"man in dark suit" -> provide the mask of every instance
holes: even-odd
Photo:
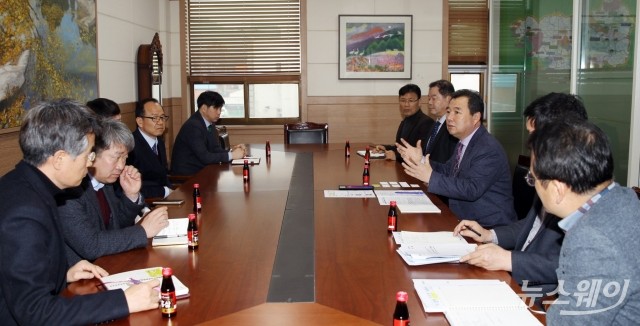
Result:
[[[613,181],[613,156],[607,134],[589,121],[570,119],[561,122],[548,124],[532,133],[528,141],[532,157],[529,177],[546,211],[563,219],[557,224],[566,232],[561,250],[557,275],[560,285],[558,289],[559,299],[552,304],[547,313],[547,324],[553,325],[636,325],[640,314],[640,271],[637,258],[640,251],[640,241],[636,240],[640,232],[640,204],[633,190],[621,186]]]
[[[144,197],[148,198],[159,197],[163,198],[167,196],[171,193],[171,184],[168,177],[168,167],[165,144],[162,138],[166,128],[166,122],[169,117],[165,114],[163,109],[156,99],[149,98],[138,102],[135,110],[137,128],[133,133],[135,145],[132,151],[130,151],[127,160],[127,165],[131,165],[137,168],[142,175],[142,186],[140,191]]]
[[[68,268],[61,228],[66,221],[58,215],[56,202],[63,189],[79,185],[95,155],[92,151],[94,136],[92,122],[93,116],[85,106],[67,100],[52,102],[43,102],[27,111],[22,123],[19,140],[23,158],[14,169],[0,179],[0,269],[0,320],[3,325],[80,325],[95,324],[124,317],[133,312],[158,308],[158,292],[153,288],[160,285],[156,280],[132,286],[128,290],[102,291],[98,293],[67,298],[60,296],[67,283],[107,275],[105,270],[86,261],[80,261]]]
[[[434,125],[429,132],[429,136],[426,141],[422,142],[422,151],[423,155],[430,154],[430,160],[440,163],[446,163],[453,153],[458,142],[458,139],[451,135],[446,127],[446,113],[451,97],[455,90],[451,82],[444,80],[438,80],[429,84],[428,105],[428,110],[429,114],[435,121]]]
[[[225,101],[219,93],[212,91],[205,91],[199,95],[197,101],[198,111],[192,115],[182,126],[175,140],[172,156],[171,169],[171,173],[175,175],[193,175],[209,164],[222,163],[229,162],[234,159],[239,159],[245,156],[247,148],[243,145],[237,145],[233,147],[231,151],[226,151],[220,143],[215,126],[215,124],[220,118],[221,111]]]
[[[406,173],[428,184],[428,191],[435,194],[449,197],[449,207],[460,219],[471,219],[486,227],[491,227],[509,224],[517,219],[513,204],[511,174],[505,151],[497,140],[489,134],[482,124],[484,105],[482,99],[478,93],[470,90],[458,90],[452,96],[447,114],[447,127],[451,135],[459,139],[455,154],[444,164],[430,161],[428,154],[423,162],[415,162],[410,158],[405,160],[403,164]]]
[[[527,281],[526,289],[534,299],[540,299],[544,295],[553,291],[558,285],[558,280],[555,271],[558,266],[560,250],[564,237],[564,233],[558,226],[559,218],[546,212],[538,198],[535,197],[531,208],[525,218],[506,226],[497,227],[492,230],[487,230],[483,228],[474,221],[462,220],[454,230],[454,234],[461,234],[480,242],[489,243],[480,246],[472,253],[463,257],[460,261],[492,270],[503,270],[511,272],[513,278],[522,285]],[[587,112],[581,101],[574,95],[559,93],[550,93],[535,100],[523,111],[529,133],[549,123],[560,122],[569,119],[587,120]],[[464,227],[472,229],[480,234],[478,235]]]
[[[64,222],[63,229],[68,260],[72,264],[81,259],[94,260],[100,257],[146,246],[148,243],[147,239],[152,237],[168,225],[167,207],[160,207],[148,213],[139,224],[135,224],[136,217],[143,207],[143,197],[140,193],[141,176],[135,167],[125,164],[128,153],[133,147],[133,137],[130,131],[123,123],[112,120],[102,120],[95,147],[96,159],[80,186],[69,191],[70,198],[59,204],[59,214]],[[115,195],[113,185],[117,180],[122,190],[122,196]]]
[[[402,138],[403,140],[415,147],[418,141],[426,142],[434,122],[430,117],[423,113],[420,107],[421,89],[416,84],[408,84],[400,88],[399,93],[399,108],[402,119],[397,131],[395,142],[400,143]],[[377,145],[376,150],[385,151],[385,158],[389,160],[395,160],[400,163],[404,160],[398,152],[395,144],[393,145]]]

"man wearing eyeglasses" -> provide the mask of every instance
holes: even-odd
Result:
[[[564,233],[558,226],[559,218],[545,211],[537,195],[533,200],[533,204],[526,217],[509,225],[497,227],[491,230],[484,229],[474,221],[464,220],[459,223],[454,230],[454,234],[461,234],[477,241],[487,243],[478,247],[476,251],[462,258],[461,261],[491,270],[503,270],[511,272],[513,278],[521,285],[526,280],[528,289],[523,289],[539,299],[556,289],[558,282],[556,271],[558,264],[560,250],[564,237]],[[570,119],[587,120],[587,112],[581,101],[574,95],[559,93],[550,93],[533,101],[524,111],[527,129],[530,133],[546,125]],[[530,171],[526,178],[528,184],[533,188],[535,181]],[[472,228],[477,234],[465,228]]]
[[[434,121],[421,110],[420,105],[421,91],[420,87],[414,84],[408,84],[400,88],[399,93],[399,109],[402,119],[397,131],[395,143],[401,143],[401,139],[403,139],[412,146],[416,146],[417,142],[421,140],[423,145],[427,143]],[[397,150],[396,145],[377,145],[376,150],[385,152],[385,158],[388,160],[395,160],[399,163],[403,163],[403,159]]]
[[[65,201],[61,201],[58,210],[64,223],[63,231],[67,248],[67,259],[72,264],[81,259],[92,261],[102,256],[113,254],[144,247],[148,244],[148,239],[153,237],[168,225],[167,207],[159,207],[150,212],[136,225],[135,220],[144,203],[143,197],[140,193],[141,175],[135,167],[125,164],[129,152],[134,146],[133,137],[130,130],[122,123],[114,120],[102,120],[97,134],[95,146],[95,160],[79,187],[70,190]],[[113,185],[118,182],[123,192],[120,196],[116,195]]]
[[[135,112],[137,128],[133,133],[135,144],[127,159],[127,164],[132,165],[138,169],[142,176],[142,182],[141,193],[147,198],[160,197],[164,198],[171,193],[171,184],[168,177],[168,165],[165,144],[163,140],[163,135],[165,131],[168,118],[159,102],[154,97],[138,101]]]

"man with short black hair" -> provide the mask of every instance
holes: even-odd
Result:
[[[397,131],[395,142],[400,144],[401,138],[414,147],[420,141],[426,143],[430,131],[433,125],[434,121],[422,111],[420,107],[421,91],[420,87],[414,84],[407,84],[399,89],[399,109],[402,119]],[[384,151],[386,160],[395,160],[400,163],[404,160],[399,153],[395,144],[393,145],[377,145],[375,150]]]
[[[465,89],[454,92],[447,113],[447,127],[450,134],[459,139],[455,153],[445,164],[429,161],[429,155],[420,163],[406,156],[403,165],[407,174],[427,183],[429,192],[449,198],[449,207],[460,219],[471,219],[486,227],[506,225],[516,220],[516,215],[513,204],[511,174],[505,151],[497,140],[482,125],[484,106],[483,100],[477,92]]]
[[[640,204],[633,190],[621,186],[613,181],[613,156],[608,138],[602,130],[588,121],[573,119],[546,125],[532,133],[528,142],[532,154],[530,177],[546,210],[562,219],[558,224],[566,233],[562,247],[557,272],[559,283],[558,291],[559,297],[546,314],[549,325],[631,325],[637,323],[640,312],[640,271],[636,257],[640,251],[640,242],[636,240],[640,231]]]
[[[175,175],[193,175],[209,164],[222,163],[226,163],[236,159],[240,159],[246,155],[246,147],[243,145],[237,145],[233,147],[231,151],[226,151],[221,144],[214,124],[220,119],[221,111],[225,103],[224,99],[219,93],[212,91],[205,91],[199,95],[197,101],[198,111],[192,115],[182,126],[176,138],[173,149],[171,165],[171,173]]]
[[[455,137],[451,135],[446,127],[447,109],[452,96],[455,91],[453,85],[448,80],[438,80],[429,84],[428,103],[428,111],[430,116],[435,119],[435,124],[429,132],[429,136],[426,141],[422,142],[422,155],[430,154],[430,160],[441,163],[445,163],[453,154],[458,141]]]

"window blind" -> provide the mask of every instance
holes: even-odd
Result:
[[[449,0],[449,48],[448,52],[449,58],[449,64],[487,64],[488,58],[488,36],[489,14],[487,4],[487,0]]]
[[[186,8],[185,12],[187,47],[187,75],[192,76],[285,75],[299,75],[301,70],[300,0],[185,0]]]

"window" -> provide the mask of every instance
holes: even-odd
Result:
[[[195,101],[200,93],[206,90],[218,91],[226,100],[221,116],[226,124],[279,124],[298,121],[300,114],[301,51],[300,26],[301,9],[300,0],[185,0],[187,53],[186,73],[192,92],[192,99],[195,109]]]

